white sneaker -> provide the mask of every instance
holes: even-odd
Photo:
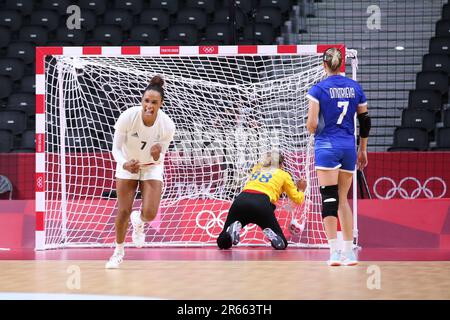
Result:
[[[327,262],[328,265],[331,266],[341,266],[342,262],[341,261],[341,255],[339,251],[335,250],[330,253],[330,258]]]
[[[107,269],[118,269],[120,264],[123,262],[124,255],[124,251],[119,251],[115,250],[114,253],[106,264],[105,267]]]
[[[229,234],[232,240],[232,244],[235,245],[236,245],[239,243],[240,239],[240,232],[242,228],[242,224],[238,221],[236,221],[230,225],[227,229],[227,231]]]
[[[344,266],[354,266],[358,264],[358,261],[354,252],[351,249],[351,251],[343,253],[343,262],[342,262]]]
[[[142,221],[140,217],[140,211],[133,211],[131,214],[131,221],[133,229],[132,235],[132,239],[134,244],[137,248],[141,248],[144,244],[145,242],[145,238],[144,227],[146,225]]]

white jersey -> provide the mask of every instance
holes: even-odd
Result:
[[[150,127],[145,125],[142,116],[142,106],[136,106],[128,109],[120,115],[115,125],[115,134],[124,137],[124,141],[118,148],[121,155],[114,155],[116,160],[121,167],[123,165],[122,160],[129,161],[133,159],[138,160],[140,164],[149,164],[164,163],[164,155],[168,148],[170,143],[173,139],[175,131],[175,125],[168,115],[161,110],[158,110],[157,116],[154,124]],[[160,157],[156,162],[152,157],[150,151],[151,147],[158,143],[161,145],[161,152]]]

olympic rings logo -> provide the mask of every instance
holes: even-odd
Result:
[[[203,53],[208,54],[212,54],[214,52],[215,48],[213,47],[205,46],[207,47],[202,47],[202,49]]]
[[[42,189],[43,185],[43,179],[42,177],[38,177],[36,181],[36,184],[38,189]]]
[[[214,212],[210,210],[202,210],[197,214],[196,219],[196,224],[200,229],[205,230],[210,237],[214,238],[218,238],[219,234],[223,229],[225,222],[222,217],[228,213],[228,210],[222,210],[217,217]],[[243,237],[249,230],[255,228],[257,224],[250,226],[246,226],[243,228],[241,236]],[[201,220],[206,213],[208,216],[206,224],[202,225]],[[215,234],[213,232],[215,226],[221,227],[219,233]]]
[[[398,191],[399,196],[404,199],[417,199],[422,192],[426,197],[430,199],[435,198],[441,198],[445,195],[447,191],[447,187],[445,182],[442,178],[438,177],[431,177],[426,180],[422,186],[421,182],[417,178],[411,177],[406,177],[399,181],[398,187],[396,183],[393,179],[386,177],[382,177],[377,179],[373,186],[373,190],[378,199],[392,199]],[[380,195],[377,189],[378,184],[383,181],[388,181],[392,186],[387,192],[385,196]],[[438,181],[442,186],[442,193],[437,196],[434,195],[432,189],[428,188],[428,184],[433,181]],[[416,188],[409,194],[407,190],[403,186],[406,181],[412,181],[416,184]]]

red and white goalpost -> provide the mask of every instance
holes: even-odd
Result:
[[[115,189],[115,165],[111,153],[114,124],[121,113],[131,106],[140,105],[141,94],[152,75],[161,74],[166,81],[166,97],[162,108],[177,124],[175,140],[166,157],[163,196],[157,218],[146,227],[147,246],[194,246],[213,245],[223,226],[232,199],[240,192],[250,169],[258,160],[262,153],[273,148],[280,148],[286,156],[287,169],[295,178],[306,177],[308,181],[305,204],[297,208],[285,199],[281,199],[276,214],[292,246],[307,247],[326,247],[327,243],[320,213],[320,195],[314,170],[312,140],[306,129],[308,103],[305,96],[309,88],[325,77],[320,56],[328,47],[335,46],[345,51],[344,45],[207,46],[133,47],[37,47],[36,55],[36,249],[111,246],[115,240],[114,223],[118,203],[110,191]],[[241,245],[268,245],[261,231],[249,224],[243,231]],[[292,237],[287,229],[292,217],[302,223],[302,231]],[[356,76],[357,63],[352,63],[353,76]],[[355,51],[347,50],[347,56],[356,57]],[[141,206],[138,195],[133,208]],[[355,209],[355,237],[357,237],[356,213]],[[353,209],[357,208],[355,195]],[[341,71],[345,73],[345,63]]]

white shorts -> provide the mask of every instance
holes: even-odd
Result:
[[[164,167],[161,163],[157,165],[153,165],[144,167],[140,169],[139,173],[134,174],[116,165],[116,178],[142,181],[145,180],[158,180],[163,182],[163,177]]]

